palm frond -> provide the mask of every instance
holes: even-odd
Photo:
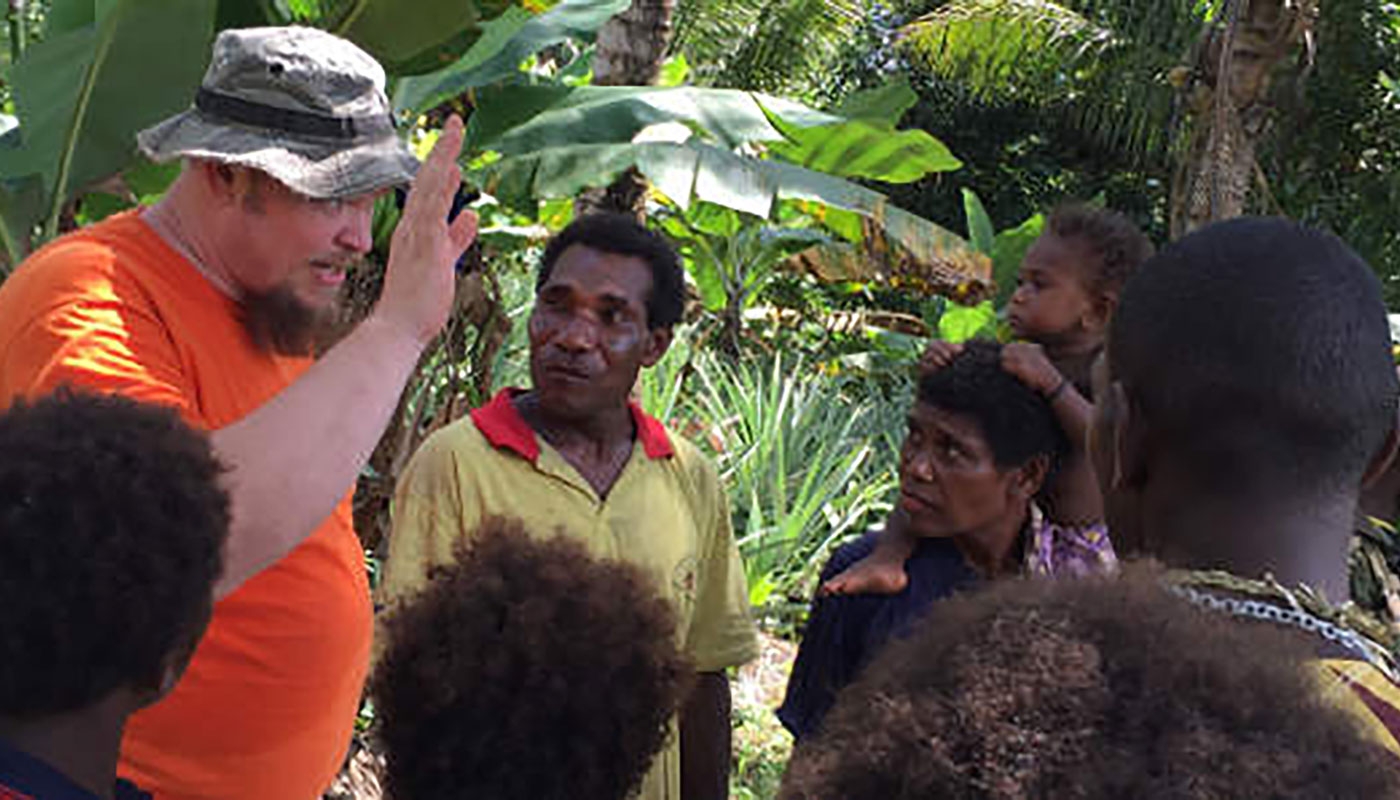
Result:
[[[672,50],[683,53],[696,68],[695,77],[703,84],[799,96],[804,96],[820,86],[833,63],[862,24],[869,3],[858,0],[682,0],[676,12]]]
[[[1211,24],[1223,0],[954,0],[902,27],[898,47],[913,65],[943,80],[956,82],[985,98],[1021,102],[1055,111],[1060,118],[1104,146],[1139,160],[1152,160],[1174,145],[1172,126],[1177,97],[1167,77],[1173,67],[1189,61],[1190,50],[1205,25]]]
[[[1080,65],[1100,56],[1116,43],[1113,31],[1060,4],[1038,0],[956,0],[902,28],[900,43],[914,61],[942,77],[963,81],[978,91],[1016,97],[1031,93],[1041,95],[1071,82]]]

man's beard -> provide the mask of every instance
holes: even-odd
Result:
[[[344,335],[346,326],[342,322],[337,306],[319,310],[302,301],[289,286],[283,284],[264,291],[245,290],[242,299],[243,325],[255,347],[262,352],[287,356],[302,357],[317,355],[324,352]]]

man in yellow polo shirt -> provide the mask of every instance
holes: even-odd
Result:
[[[407,598],[425,583],[430,567],[451,561],[454,544],[474,531],[485,516],[519,517],[534,536],[574,536],[600,556],[629,560],[649,571],[676,610],[680,642],[699,672],[696,685],[678,720],[679,733],[654,763],[639,796],[647,800],[705,800],[727,796],[730,694],[725,670],[750,660],[757,652],[744,578],[723,493],[712,463],[628,400],[640,369],[654,365],[666,351],[684,303],[684,279],[678,256],[665,240],[627,216],[591,215],[576,220],[549,243],[541,262],[535,307],[529,319],[531,390],[507,389],[463,420],[433,435],[413,457],[398,487],[381,599],[388,605]]]

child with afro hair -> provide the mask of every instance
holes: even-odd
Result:
[[[1249,800],[1400,797],[1400,768],[1394,758],[1321,697],[1306,663],[1311,654],[1306,635],[1201,609],[1172,594],[1159,569],[1134,565],[1119,579],[1007,581],[979,593],[950,600],[908,638],[892,645],[838,701],[819,736],[797,749],[779,796],[785,800],[900,800],[937,797],[958,800],[1172,798]]]
[[[167,695],[179,679],[210,619],[229,523],[228,498],[218,484],[222,470],[206,437],[185,425],[173,410],[112,395],[78,394],[61,390],[31,403],[19,401],[0,416],[0,798],[27,800],[129,800],[148,797],[130,782],[117,779],[118,752],[127,716]]]
[[[434,570],[426,589],[386,618],[387,643],[372,684],[380,739],[387,754],[387,788],[393,800],[445,800],[475,798],[498,800],[623,800],[639,786],[654,757],[674,732],[669,723],[688,691],[694,670],[678,648],[674,613],[643,571],[624,562],[594,559],[580,543],[565,537],[532,539],[518,522],[488,517],[478,534],[457,545],[456,563]]]

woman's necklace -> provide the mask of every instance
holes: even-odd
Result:
[[[1373,619],[1350,603],[1334,607],[1317,591],[1304,585],[1291,589],[1282,585],[1267,573],[1262,580],[1245,579],[1223,571],[1172,571],[1164,579],[1169,590],[1196,605],[1211,610],[1297,628],[1321,637],[1355,654],[1380,670],[1393,681],[1397,678],[1394,641],[1384,625]]]

